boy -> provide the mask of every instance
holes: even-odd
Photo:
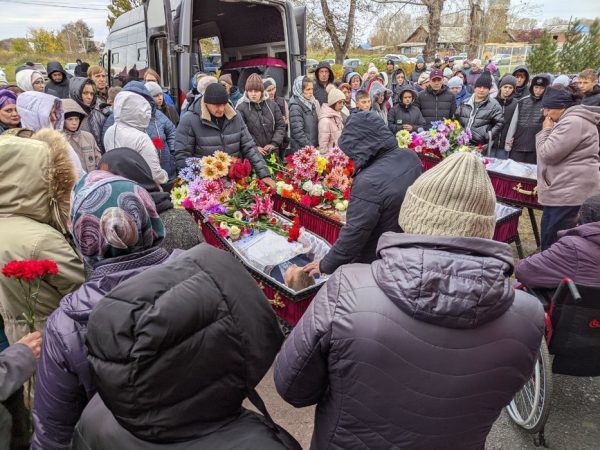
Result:
[[[425,126],[425,120],[418,107],[414,104],[417,94],[415,90],[410,86],[403,86],[398,93],[401,103],[395,105],[388,111],[388,126],[390,130],[395,135],[402,130],[406,130],[410,132],[415,131]]]
[[[63,99],[64,117],[64,132],[69,143],[77,154],[85,171],[89,172],[97,169],[97,166],[102,155],[96,143],[95,139],[91,133],[79,129],[82,121],[87,115],[80,106],[72,99]]]
[[[368,92],[364,90],[359,90],[356,95],[356,108],[355,112],[362,111],[369,112],[371,109],[372,102]]]

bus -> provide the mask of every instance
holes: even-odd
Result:
[[[277,84],[278,95],[289,96],[296,77],[304,73],[306,57],[306,7],[295,7],[287,0],[145,0],[142,5],[119,16],[109,32],[102,60],[111,80],[120,77],[126,78],[131,69],[135,69],[142,80],[146,68],[153,68],[160,76],[162,85],[181,105],[190,86],[192,76],[202,70],[208,59],[219,60],[216,56],[220,53],[220,73],[230,73],[235,84],[243,93],[246,78],[252,73],[258,73],[264,77],[273,77]],[[202,44],[208,42],[212,45],[211,52],[203,55]]]

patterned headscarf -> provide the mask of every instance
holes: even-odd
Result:
[[[17,97],[12,91],[5,89],[0,89],[0,109],[1,109],[8,105],[16,104],[17,98]]]
[[[70,229],[77,247],[88,263],[92,265],[102,260],[134,253],[145,250],[157,245],[166,236],[163,224],[157,212],[153,201],[148,192],[136,183],[104,171],[96,170],[83,177],[75,187],[70,219]]]

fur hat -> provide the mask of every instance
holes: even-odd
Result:
[[[252,73],[247,79],[245,85],[245,91],[258,91],[263,92],[265,88],[261,76],[256,73]]]
[[[228,104],[229,98],[224,87],[219,83],[213,83],[209,84],[204,93],[203,100],[205,104]]]
[[[465,152],[457,152],[444,159],[441,163],[421,175],[407,191],[399,216],[399,224],[406,233],[430,235],[474,237],[492,239],[494,232],[496,219],[495,210],[496,200],[494,191],[483,163],[473,154]]]

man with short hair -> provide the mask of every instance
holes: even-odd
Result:
[[[517,101],[514,97],[514,95],[516,84],[516,78],[510,74],[506,74],[500,81],[499,86],[499,92],[496,99],[503,111],[504,123],[501,132],[491,156],[501,159],[508,159],[508,154],[505,149],[506,142],[506,138],[511,121],[517,106]]]
[[[583,94],[583,98],[581,104],[588,106],[600,106],[600,87],[597,82],[598,76],[593,69],[584,69],[579,75],[579,89]]]
[[[47,72],[50,79],[45,87],[45,93],[49,94],[61,99],[65,99],[69,98],[69,81],[67,73],[59,62],[55,61],[50,61],[47,66]]]
[[[529,95],[529,84],[530,75],[526,65],[521,65],[516,67],[512,74],[516,80],[516,85],[514,94],[514,98],[518,100],[528,95]]]
[[[318,64],[315,72],[316,80],[315,79],[314,97],[318,100],[320,105],[327,103],[328,96],[327,87],[328,85],[333,84],[334,78],[334,74],[328,62],[323,61]]]
[[[356,95],[356,105],[355,112],[362,111],[367,112],[371,110],[372,103],[371,98],[368,92],[364,90],[359,90]]]
[[[98,103],[107,103],[108,95],[108,90],[107,75],[106,71],[103,67],[96,65],[89,67],[87,74],[88,78],[93,80],[97,89]]]
[[[438,69],[433,69],[429,75],[429,86],[418,94],[416,104],[421,111],[426,123],[426,128],[432,127],[430,123],[448,118],[449,119],[454,117],[456,110],[455,96],[448,89],[443,83],[443,73]]]
[[[393,90],[392,87],[394,83],[394,79],[395,65],[394,60],[390,59],[387,61],[386,68],[386,73],[388,81],[385,87],[388,89]]]

